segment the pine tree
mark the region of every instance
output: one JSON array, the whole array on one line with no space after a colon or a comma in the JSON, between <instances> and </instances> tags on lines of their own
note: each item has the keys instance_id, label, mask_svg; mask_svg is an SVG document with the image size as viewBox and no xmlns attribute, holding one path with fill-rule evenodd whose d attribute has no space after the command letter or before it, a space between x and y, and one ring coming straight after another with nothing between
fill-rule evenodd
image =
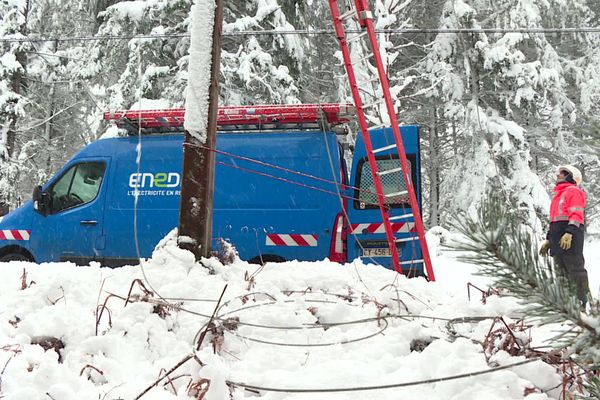
<instances>
[{"instance_id":1,"label":"pine tree","mask_svg":"<svg viewBox=\"0 0 600 400\"><path fill-rule=\"evenodd\" d=\"M0 43L0 215L7 213L10 205L16 203L14 187L14 183L19 179L21 171L20 163L15 159L18 136L17 132L19 120L24 114L24 108L27 101L24 92L26 83L23 78L26 72L28 44L10 39L19 39L28 34L28 18L31 6L29 0L24 1L6 2L0 4L0 37L9 40Z\"/></svg>"},{"instance_id":2,"label":"pine tree","mask_svg":"<svg viewBox=\"0 0 600 400\"><path fill-rule=\"evenodd\" d=\"M299 36L283 34L265 35L237 35L238 33L249 30L279 30L289 31L297 28L289 22L295 18L295 7L284 6L287 2L272 0L254 0L243 2L232 2L226 9L224 32L230 35L224 42L221 55L222 59L221 71L224 82L221 90L222 104L234 104L299 103L299 92L296 83L304 56L304 44Z\"/></svg>"},{"instance_id":3,"label":"pine tree","mask_svg":"<svg viewBox=\"0 0 600 400\"><path fill-rule=\"evenodd\" d=\"M157 100L162 99L170 106L182 106L187 79L187 53L189 45L189 37L176 37L136 38L135 35L182 35L186 34L189 22L188 16L191 2L186 0L163 2L148 2L135 10L126 2L114 4L99 14L100 23L98 29L97 36L132 36L130 40L116 39L96 41L86 49L85 64L79 64L77 75L92 85L97 85L99 94L98 99L105 110L128 109L141 98Z\"/></svg>"},{"instance_id":4,"label":"pine tree","mask_svg":"<svg viewBox=\"0 0 600 400\"><path fill-rule=\"evenodd\" d=\"M351 101L343 65L337 55L340 51L338 42L334 35L324 34L306 36L299 36L305 48L305 57L301 62L301 66L297 80L300 101L304 103L345 103ZM296 23L299 29L314 30L328 30L332 29L330 10L326 1L313 0L305 2L296 2Z\"/></svg>"},{"instance_id":5,"label":"pine tree","mask_svg":"<svg viewBox=\"0 0 600 400\"><path fill-rule=\"evenodd\" d=\"M19 150L19 157L22 161L21 167L25 172L15 186L25 199L31 194L31 188L40 183L45 181L78 149L90 141L85 134L89 127L80 121L85 121L88 110L85 106L89 100L89 96L86 83L76 78L69 66L80 57L81 43L52 40L44 42L29 42L28 63L28 70L24 78L27 83L27 95L26 114L20 119L19 129L22 140ZM89 34L96 21L85 7L89 2L78 0L43 0L35 3L35 7L31 10L28 23L31 36L58 37L68 34L74 36L84 36Z\"/></svg>"},{"instance_id":6,"label":"pine tree","mask_svg":"<svg viewBox=\"0 0 600 400\"><path fill-rule=\"evenodd\" d=\"M577 108L585 88L575 78L583 65L593 65L588 58L595 52L592 40L584 35L577 37L554 36L536 32L506 33L477 32L473 33L441 33L427 46L422 59L411 68L416 72L409 87L412 94L404 103L405 115L413 115L421 124L434 131L431 137L439 140L431 161L443 163L440 173L429 174L439 180L440 222L444 224L448 217L467 207L474 209L484 196L486 186L497 184L534 219L547 206L540 179L530 172L540 173L543 179L553 174L554 166L567 162L588 165L592 172L596 170L596 156L576 148L581 142L576 142L577 127L586 115ZM430 8L429 24L437 16L437 27L447 29L476 28L511 28L545 27L551 28L587 26L589 16L593 15L583 0L556 1L520 0L503 0L496 2L451 0ZM452 157L436 160L437 154L461 154L467 157ZM413 24L418 13L416 7L408 15ZM399 71L407 70L406 57L399 56L405 67Z\"/></svg>"}]
</instances>

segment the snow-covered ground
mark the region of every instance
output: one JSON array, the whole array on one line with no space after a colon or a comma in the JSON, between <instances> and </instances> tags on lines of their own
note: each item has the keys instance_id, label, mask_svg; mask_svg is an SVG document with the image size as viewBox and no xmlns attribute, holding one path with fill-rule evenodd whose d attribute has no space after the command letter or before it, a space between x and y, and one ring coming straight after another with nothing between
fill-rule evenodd
<instances>
[{"instance_id":1,"label":"snow-covered ground","mask_svg":"<svg viewBox=\"0 0 600 400\"><path fill-rule=\"evenodd\" d=\"M444 251L431 239L437 282L428 284L424 279L406 279L382 268L357 262L343 266L329 262L270 264L262 268L239 261L225 266L211 259L212 272L194 263L192 256L166 240L144 266L113 269L78 267L65 263L39 265L16 262L3 265L0 291L0 398L8 400L136 399L166 370L171 370L194 351L195 344L226 285L218 315L221 319L192 358L188 360L152 389L141 396L141 400L203 398L187 388L190 381L201 384L203 379L211 380L206 399L359 399L537 399L560 398L561 379L552 366L538 361L496 371L425 384L404 385L400 384L488 371L493 366L505 366L527 360L523 357L513 357L500 350L487 361L481 343L493 324L491 319L449 323L452 318L487 316L513 317L519 306L514 298L491 296L483 305L477 291L467 300L467 281L487 289L487 279L473 276L475 268L452 259L452 254ZM586 254L593 293L600 285L600 242L587 243ZM65 347L58 352L34 344L42 337L60 338ZM231 391L225 381L283 390L283 392L237 387ZM323 392L319 389L366 388L370 390ZM312 393L293 393L293 389L315 389ZM139 281L154 293L145 295ZM131 301L124 303L133 284ZM104 311L97 322L96 310ZM371 389L383 385L393 386L385 389ZM173 307L160 305L167 300Z\"/></svg>"}]
</instances>

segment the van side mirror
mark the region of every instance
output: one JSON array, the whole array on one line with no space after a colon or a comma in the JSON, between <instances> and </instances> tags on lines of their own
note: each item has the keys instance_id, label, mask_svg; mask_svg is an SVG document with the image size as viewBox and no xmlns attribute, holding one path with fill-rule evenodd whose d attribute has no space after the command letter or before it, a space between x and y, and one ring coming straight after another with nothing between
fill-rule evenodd
<instances>
[{"instance_id":1,"label":"van side mirror","mask_svg":"<svg viewBox=\"0 0 600 400\"><path fill-rule=\"evenodd\" d=\"M48 216L49 202L49 194L43 191L42 186L38 185L34 189L32 197L33 204L33 208L38 212L44 216Z\"/></svg>"}]
</instances>

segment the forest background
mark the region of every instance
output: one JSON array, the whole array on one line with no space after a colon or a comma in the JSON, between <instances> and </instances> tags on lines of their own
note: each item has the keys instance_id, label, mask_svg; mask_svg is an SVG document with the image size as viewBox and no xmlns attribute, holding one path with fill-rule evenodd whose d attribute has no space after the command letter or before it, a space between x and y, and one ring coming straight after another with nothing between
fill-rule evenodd
<instances>
[{"instance_id":1,"label":"forest background","mask_svg":"<svg viewBox=\"0 0 600 400\"><path fill-rule=\"evenodd\" d=\"M574 164L582 170L588 198L587 220L592 232L600 232L600 105L600 2L594 0L378 0L371 2L400 123L420 125L423 163L425 222L428 227L447 224L461 210L475 211L489 190L497 191L514 205L518 218L542 232L557 165ZM34 186L47 180L80 148L101 136L106 128L102 112L134 107L141 101L182 108L188 79L189 15L192 0L10 0L0 2L0 216L30 198ZM291 103L352 102L326 0L227 0L221 63L220 105ZM356 58L365 51L357 43L350 49Z\"/></svg>"}]
</instances>

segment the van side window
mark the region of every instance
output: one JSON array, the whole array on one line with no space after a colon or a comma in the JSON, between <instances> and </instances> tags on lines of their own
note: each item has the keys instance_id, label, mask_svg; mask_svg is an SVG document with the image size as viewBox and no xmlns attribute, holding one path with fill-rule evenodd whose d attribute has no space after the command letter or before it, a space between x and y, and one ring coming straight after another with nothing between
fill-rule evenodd
<instances>
[{"instance_id":1,"label":"van side window","mask_svg":"<svg viewBox=\"0 0 600 400\"><path fill-rule=\"evenodd\" d=\"M88 162L75 165L68 169L53 185L49 190L51 197L50 213L55 213L77 206L88 203L95 199L98 194L104 174L106 166L103 162Z\"/></svg>"},{"instance_id":2,"label":"van side window","mask_svg":"<svg viewBox=\"0 0 600 400\"><path fill-rule=\"evenodd\" d=\"M359 189L355 195L355 209L367 209L378 208L378 202L374 183L370 165L367 159L363 159L358 166L358 180L357 184ZM402 192L406 191L406 186L401 172L397 171L381 176L381 180L384 194L389 194ZM380 172L398 168L401 166L399 157L397 156L382 156L377 158L377 167ZM408 194L403 194L385 198L385 204L393 207L402 207L409 203L409 198ZM407 156L410 170L409 174L413 181L413 185L416 187L413 174L411 157Z\"/></svg>"}]
</instances>

